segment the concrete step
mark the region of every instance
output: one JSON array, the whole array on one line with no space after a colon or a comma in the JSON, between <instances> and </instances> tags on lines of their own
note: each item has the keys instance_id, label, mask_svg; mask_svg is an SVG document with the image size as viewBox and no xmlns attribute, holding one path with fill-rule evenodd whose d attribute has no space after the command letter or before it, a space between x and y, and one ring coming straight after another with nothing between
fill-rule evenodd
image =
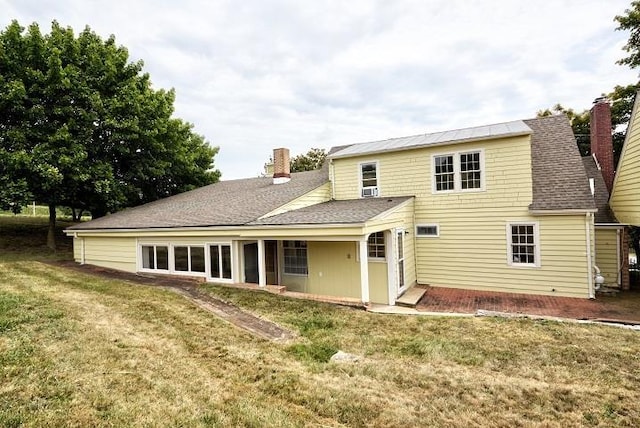
<instances>
[{"instance_id":1,"label":"concrete step","mask_svg":"<svg viewBox=\"0 0 640 428\"><path fill-rule=\"evenodd\" d=\"M417 304L421 299L427 290L423 288L412 287L396 300L396 304L398 305L410 307L416 307Z\"/></svg>"}]
</instances>

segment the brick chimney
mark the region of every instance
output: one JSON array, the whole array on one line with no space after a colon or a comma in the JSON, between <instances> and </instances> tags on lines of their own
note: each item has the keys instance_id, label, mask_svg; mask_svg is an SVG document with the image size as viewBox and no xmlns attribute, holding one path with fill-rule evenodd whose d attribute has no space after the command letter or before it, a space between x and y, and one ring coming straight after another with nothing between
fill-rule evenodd
<instances>
[{"instance_id":1,"label":"brick chimney","mask_svg":"<svg viewBox=\"0 0 640 428\"><path fill-rule=\"evenodd\" d=\"M600 168L609 193L611 193L614 179L614 170L612 136L611 108L609 103L604 96L596 99L590 113L590 130L591 152L595 158Z\"/></svg>"},{"instance_id":2,"label":"brick chimney","mask_svg":"<svg viewBox=\"0 0 640 428\"><path fill-rule=\"evenodd\" d=\"M282 184L288 182L290 179L290 156L289 149L285 148L278 148L273 150L273 184Z\"/></svg>"}]
</instances>

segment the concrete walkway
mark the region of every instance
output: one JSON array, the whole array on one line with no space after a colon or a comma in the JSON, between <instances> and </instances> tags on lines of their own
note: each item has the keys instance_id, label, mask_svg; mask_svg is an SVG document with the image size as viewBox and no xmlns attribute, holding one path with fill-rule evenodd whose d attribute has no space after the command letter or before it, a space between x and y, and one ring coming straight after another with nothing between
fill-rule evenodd
<instances>
[{"instance_id":1,"label":"concrete walkway","mask_svg":"<svg viewBox=\"0 0 640 428\"><path fill-rule=\"evenodd\" d=\"M71 261L48 262L48 264L88 274L162 288L175 292L190 300L203 309L208 311L235 326L245 330L258 337L275 342L285 342L295 338L295 334L271 321L261 318L230 303L198 290L198 280L180 279L173 277L146 276L87 265L80 265Z\"/></svg>"}]
</instances>

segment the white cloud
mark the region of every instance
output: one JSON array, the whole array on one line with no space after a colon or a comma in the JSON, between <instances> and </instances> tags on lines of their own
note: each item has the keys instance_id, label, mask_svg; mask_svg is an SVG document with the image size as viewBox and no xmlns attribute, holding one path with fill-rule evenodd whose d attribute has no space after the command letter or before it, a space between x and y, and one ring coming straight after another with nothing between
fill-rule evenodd
<instances>
[{"instance_id":1,"label":"white cloud","mask_svg":"<svg viewBox=\"0 0 640 428\"><path fill-rule=\"evenodd\" d=\"M133 60L142 59L156 87L176 88L176 115L195 124L195 130L222 149L215 161L226 179L257 174L274 147L289 146L295 155L314 147L322 147L530 117L538 110L558 103L578 109L588 108L593 98L617 85L637 81L637 73L615 64L627 35L616 31L613 17L631 5L628 0L569 0L550 2L512 1L410 0L380 1L275 1L133 1L32 0L0 1L6 26L12 18L25 25L37 20L45 32L53 18L79 31L86 25L105 37L115 33L117 42L128 47Z\"/></svg>"}]
</instances>

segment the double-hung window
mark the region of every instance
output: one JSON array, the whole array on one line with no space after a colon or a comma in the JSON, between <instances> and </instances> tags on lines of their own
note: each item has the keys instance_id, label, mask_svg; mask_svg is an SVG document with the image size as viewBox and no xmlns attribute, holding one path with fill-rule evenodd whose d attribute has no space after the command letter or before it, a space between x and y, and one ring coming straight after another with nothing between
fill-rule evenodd
<instances>
[{"instance_id":1,"label":"double-hung window","mask_svg":"<svg viewBox=\"0 0 640 428\"><path fill-rule=\"evenodd\" d=\"M539 239L538 223L514 223L507 223L508 253L508 264L514 266L536 267L540 265Z\"/></svg>"},{"instance_id":2,"label":"double-hung window","mask_svg":"<svg viewBox=\"0 0 640 428\"><path fill-rule=\"evenodd\" d=\"M484 189L484 162L482 149L473 151L434 155L432 164L433 172L433 192L477 191Z\"/></svg>"},{"instance_id":3,"label":"double-hung window","mask_svg":"<svg viewBox=\"0 0 640 428\"><path fill-rule=\"evenodd\" d=\"M369 235L368 242L368 257L371 259L385 260L385 241L384 232L377 232Z\"/></svg>"},{"instance_id":4,"label":"double-hung window","mask_svg":"<svg viewBox=\"0 0 640 428\"><path fill-rule=\"evenodd\" d=\"M359 164L360 171L360 197L375 197L379 195L378 178L378 162L365 162Z\"/></svg>"},{"instance_id":5,"label":"double-hung window","mask_svg":"<svg viewBox=\"0 0 640 428\"><path fill-rule=\"evenodd\" d=\"M304 275L308 275L307 254L307 241L283 241L284 261L284 274Z\"/></svg>"}]
</instances>

